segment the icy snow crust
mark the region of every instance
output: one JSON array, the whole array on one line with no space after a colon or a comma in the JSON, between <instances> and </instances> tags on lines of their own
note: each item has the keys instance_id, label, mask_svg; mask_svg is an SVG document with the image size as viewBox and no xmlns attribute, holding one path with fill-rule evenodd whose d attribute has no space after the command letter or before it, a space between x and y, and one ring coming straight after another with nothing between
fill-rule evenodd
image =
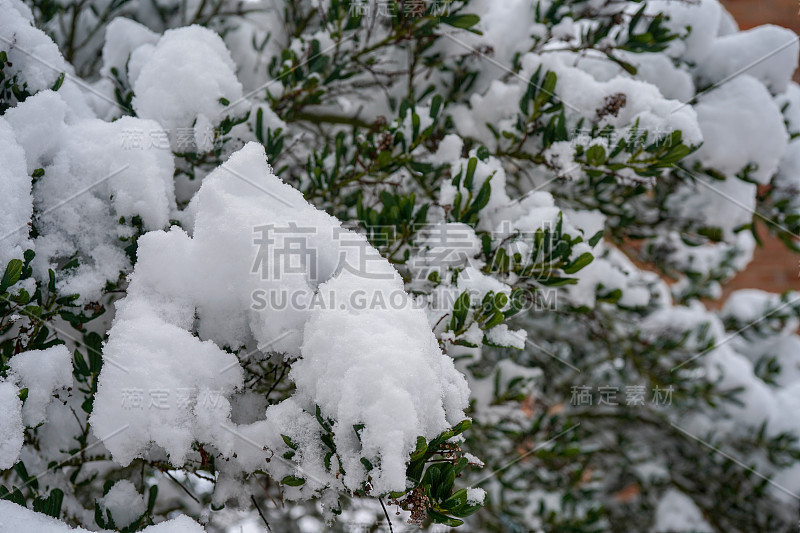
<instances>
[{"instance_id":1,"label":"icy snow crust","mask_svg":"<svg viewBox=\"0 0 800 533\"><path fill-rule=\"evenodd\" d=\"M91 423L96 435L113 434L125 421L129 428L104 442L116 460L125 465L155 444L165 449L174 465L183 463L194 439L214 445L239 468L276 470L278 480L290 473L307 479L300 492L306 494L330 487L356 489L367 479L362 457L381 467L370 474L376 493L405 490L405 467L418 435L429 439L463 419L469 393L464 378L441 352L424 312L407 299L405 305L363 310L348 297L359 290L371 301L380 296L386 301L405 294L400 276L361 236L341 228L339 221L307 204L300 193L272 175L262 146L251 142L205 179L197 197L195 226L191 236L179 229L149 233L139 240L138 261L125 299L120 301L104 354L120 364L103 366ZM243 384L238 358L221 347L241 348L240 359L252 349L300 357L289 373L298 390L290 399L268 409L264 419L244 427L231 423L230 398ZM307 245L317 251L319 278L314 278L310 269L271 280L251 271L259 249L253 245L254 228L266 225L312 228ZM174 391L194 391L185 403L171 402L168 409L123 410L123 390L133 387ZM323 416L335 420L333 431L338 454L347 474L337 480L324 466L320 427L313 413L318 405ZM252 311L251 295L256 291L287 291L305 304L296 309ZM267 465L265 458L287 452L281 432L298 445L297 467L276 460ZM214 392L221 396L215 408L204 408L203 397ZM360 443L352 426L364 423ZM317 296L327 305L311 305ZM195 324L199 337L190 334Z\"/></svg>"}]
</instances>

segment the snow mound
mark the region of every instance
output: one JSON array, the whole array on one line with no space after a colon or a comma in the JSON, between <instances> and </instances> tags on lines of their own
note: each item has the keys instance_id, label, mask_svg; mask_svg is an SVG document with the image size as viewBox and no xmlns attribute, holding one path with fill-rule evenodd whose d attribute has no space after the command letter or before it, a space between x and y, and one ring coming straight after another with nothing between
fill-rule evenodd
<instances>
[{"instance_id":1,"label":"snow mound","mask_svg":"<svg viewBox=\"0 0 800 533\"><path fill-rule=\"evenodd\" d=\"M95 434L101 437L118 431L124 421L131 427L104 442L116 461L126 464L146 452L151 443L164 447L174 465L183 462L194 439L211 444L243 467L273 469L276 478L291 474L308 479L302 490L313 492L328 487L355 489L367 479L363 457L376 467L370 472L374 491L405 490L405 465L419 435L430 439L462 420L469 395L465 380L439 348L423 310L413 306L396 271L362 236L342 228L338 220L308 204L299 192L271 174L262 145L249 143L205 179L196 199L196 215L192 236L179 229L149 233L139 240L138 259L125 300L120 301L103 356L120 364L103 366L91 421ZM289 373L297 388L293 397L268 409L264 419L242 427L231 422L230 397L243 386L240 362L258 351L283 353L288 357L300 357ZM335 464L326 468L321 434L325 426L314 417L318 406L321 419L336 419L330 430L346 475L337 477ZM145 401L141 409L125 411L124 392L133 388L164 393L163 409ZM263 446L280 455L288 450L277 428L296 444L296 471L275 460L265 466ZM274 250L308 251L286 267ZM244 349L238 357L222 348ZM365 425L358 435L352 427L361 424ZM187 391L183 402L178 401L180 391Z\"/></svg>"},{"instance_id":2,"label":"snow mound","mask_svg":"<svg viewBox=\"0 0 800 533\"><path fill-rule=\"evenodd\" d=\"M43 350L30 350L16 355L8 362L14 376L18 379L19 389L29 389L22 411L24 425L28 427L35 427L46 420L46 410L53 398L54 391L72 386L72 357L68 349L63 344Z\"/></svg>"},{"instance_id":3,"label":"snow mound","mask_svg":"<svg viewBox=\"0 0 800 533\"><path fill-rule=\"evenodd\" d=\"M695 107L705 143L690 158L730 176L737 174L750 164L755 166L749 177L761 184L767 183L775 172L787 147L788 137L781 113L775 102L763 84L749 75L740 75L702 96Z\"/></svg>"},{"instance_id":4,"label":"snow mound","mask_svg":"<svg viewBox=\"0 0 800 533\"><path fill-rule=\"evenodd\" d=\"M3 74L7 77L17 76L21 86L25 83L27 90L31 93L52 87L62 72L66 72L70 68L62 56L56 44L42 31L33 25L33 16L29 7L17 0L0 0L0 12L4 13L0 20L0 50L6 51L9 65L4 67Z\"/></svg>"},{"instance_id":5,"label":"snow mound","mask_svg":"<svg viewBox=\"0 0 800 533\"><path fill-rule=\"evenodd\" d=\"M700 86L708 86L724 82L731 77L744 73L761 81L774 94L781 93L786 90L797 64L800 47L797 36L792 30L772 25L763 25L747 31L738 32L718 38L712 44L708 53L696 68L696 77Z\"/></svg>"},{"instance_id":6,"label":"snow mound","mask_svg":"<svg viewBox=\"0 0 800 533\"><path fill-rule=\"evenodd\" d=\"M145 513L146 509L145 501L141 494L137 491L133 483L127 480L120 480L111 487L104 497L98 500L99 505L104 512L108 511L111 515L117 528L125 528Z\"/></svg>"},{"instance_id":7,"label":"snow mound","mask_svg":"<svg viewBox=\"0 0 800 533\"><path fill-rule=\"evenodd\" d=\"M130 268L130 260L123 251L134 232L133 219L138 216L143 230L165 228L175 207L173 176L174 164L165 133L156 122L132 117L124 117L113 122L78 117L58 93L48 90L30 97L4 115L25 155L28 174L39 168L45 170L34 186L37 238L33 241L37 255L33 263L35 276L47 281L47 268L55 268L56 261L78 255L79 266L59 279L59 288L62 294L79 293L84 301L98 298L107 281L117 282L120 272ZM28 212L25 205L30 203L29 177L25 176L15 188L13 197L22 215ZM16 173L20 172L18 163L9 169ZM152 144L153 139L163 139L162 145ZM25 229L18 238L28 236ZM13 150L11 143L5 150Z\"/></svg>"},{"instance_id":8,"label":"snow mound","mask_svg":"<svg viewBox=\"0 0 800 533\"><path fill-rule=\"evenodd\" d=\"M233 103L242 97L242 87L235 74L236 67L222 39L212 30L196 25L166 31L154 46L146 44L134 50L129 62L137 68L129 68L128 75L134 91L133 107L140 118L157 120L169 132L174 135L177 129L191 127L201 114L218 125L226 105L221 100Z\"/></svg>"}]
</instances>

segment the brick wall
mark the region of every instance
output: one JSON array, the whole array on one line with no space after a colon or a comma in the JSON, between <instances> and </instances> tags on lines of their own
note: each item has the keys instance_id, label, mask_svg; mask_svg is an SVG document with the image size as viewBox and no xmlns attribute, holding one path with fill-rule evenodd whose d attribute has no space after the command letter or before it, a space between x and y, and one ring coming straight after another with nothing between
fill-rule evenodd
<instances>
[{"instance_id":1,"label":"brick wall","mask_svg":"<svg viewBox=\"0 0 800 533\"><path fill-rule=\"evenodd\" d=\"M763 246L756 250L755 258L748 268L726 285L725 290L726 294L734 290L744 288L756 288L776 292L780 292L790 289L800 290L800 255L789 252L779 240L767 237L764 225L760 223L759 234L763 239ZM721 0L722 4L727 8L737 21L741 29L747 29L759 25L769 23L787 27L800 34L800 0ZM800 71L795 71L795 80L800 82Z\"/></svg>"}]
</instances>

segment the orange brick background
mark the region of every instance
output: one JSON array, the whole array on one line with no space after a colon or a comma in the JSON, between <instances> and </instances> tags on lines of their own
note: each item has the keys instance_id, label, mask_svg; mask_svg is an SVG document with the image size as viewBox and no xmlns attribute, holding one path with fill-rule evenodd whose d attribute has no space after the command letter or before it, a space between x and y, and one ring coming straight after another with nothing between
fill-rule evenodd
<instances>
[{"instance_id":1,"label":"orange brick background","mask_svg":"<svg viewBox=\"0 0 800 533\"><path fill-rule=\"evenodd\" d=\"M725 286L725 294L734 290L744 288L756 288L776 292L781 292L791 289L800 290L800 255L789 252L779 240L772 238L767 238L765 224L759 223L759 234L763 239L763 246L756 250L755 258L748 268ZM786 27L800 34L800 0L721 0L743 30L759 25L769 23ZM795 80L800 82L800 71L795 71Z\"/></svg>"}]
</instances>

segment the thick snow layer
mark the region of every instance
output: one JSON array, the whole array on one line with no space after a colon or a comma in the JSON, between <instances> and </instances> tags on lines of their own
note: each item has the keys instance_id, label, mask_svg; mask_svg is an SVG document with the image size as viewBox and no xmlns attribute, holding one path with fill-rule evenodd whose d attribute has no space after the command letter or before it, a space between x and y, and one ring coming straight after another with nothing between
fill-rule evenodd
<instances>
[{"instance_id":1,"label":"thick snow layer","mask_svg":"<svg viewBox=\"0 0 800 533\"><path fill-rule=\"evenodd\" d=\"M364 311L350 306L320 310L313 313L305 328L301 359L292 367L291 376L297 387L296 397L310 409L314 404L321 405L323 414L336 420L335 439L346 475L344 485L354 490L367 479L361 456L382 467L372 474L372 485L378 494L405 488L405 464L414 447L418 435L431 437L464 418L463 409L468 400L468 391L462 376L456 371L450 358L443 356L423 311L412 308L410 298L404 306ZM370 281L356 274L343 272L319 287L321 293L343 296L365 290L372 300L382 294L386 301L403 292L401 279ZM360 423L365 424L359 444L351 427Z\"/></svg>"},{"instance_id":2,"label":"thick snow layer","mask_svg":"<svg viewBox=\"0 0 800 533\"><path fill-rule=\"evenodd\" d=\"M128 74L135 94L133 105L138 117L156 120L172 135L180 128L191 127L199 115L204 115L218 124L224 116L225 105L219 100L226 99L233 104L242 97L242 87L235 74L236 67L222 39L213 31L200 26L190 26L166 31L154 46L142 46L133 52L130 62L140 65L136 72L129 68Z\"/></svg>"},{"instance_id":3,"label":"thick snow layer","mask_svg":"<svg viewBox=\"0 0 800 533\"><path fill-rule=\"evenodd\" d=\"M24 430L22 419L22 403L19 397L19 390L11 381L0 381L0 471L10 468L17 462L23 444Z\"/></svg>"},{"instance_id":4,"label":"thick snow layer","mask_svg":"<svg viewBox=\"0 0 800 533\"><path fill-rule=\"evenodd\" d=\"M38 179L34 187L35 208L38 214L36 225L39 235L34 242L37 255L33 264L37 277L47 280L47 268L52 268L58 259L72 257L77 251L80 266L58 280L63 294L79 293L83 300L97 299L107 281L116 281L121 271L127 271L131 263L122 249L129 244L122 240L132 235L130 223L134 216L140 216L144 230L166 227L175 208L173 177L174 165L166 134L156 122L132 117L124 117L113 122L77 118L58 93L43 90L7 112L5 116L25 154L29 173L38 168L44 169L44 175ZM26 192L18 189L16 196L22 207L26 201ZM120 224L120 217L125 217L127 224Z\"/></svg>"},{"instance_id":5,"label":"thick snow layer","mask_svg":"<svg viewBox=\"0 0 800 533\"><path fill-rule=\"evenodd\" d=\"M98 502L105 515L106 511L110 512L115 524L119 528L125 528L145 513L146 509L146 505L143 497L137 490L133 483L124 479L115 483L103 497Z\"/></svg>"},{"instance_id":6,"label":"thick snow layer","mask_svg":"<svg viewBox=\"0 0 800 533\"><path fill-rule=\"evenodd\" d=\"M127 63L131 53L138 47L146 44L153 45L159 40L159 35L145 26L127 18L117 17L106 26L105 41L102 51L103 65L100 71L101 75L108 77L112 76L111 68L115 68L117 74L123 82L127 81Z\"/></svg>"},{"instance_id":7,"label":"thick snow layer","mask_svg":"<svg viewBox=\"0 0 800 533\"><path fill-rule=\"evenodd\" d=\"M555 92L564 103L568 130L575 130L581 118L592 117L601 126L612 125L620 136L625 136L638 120L638 132L649 131L651 139L668 134L675 130L682 130L684 143L699 144L702 138L695 113L691 106L683 106L679 101L665 99L656 87L646 82L618 76L607 81L598 81L590 74L578 68L571 66L569 56L561 54L546 55L526 54L521 61L523 68L520 77L528 80L541 65L543 71L553 71L557 76L558 80ZM468 105L457 105L449 108L459 135L479 140L488 146L496 146L498 142L486 124L491 125L499 131L507 130L513 131L524 86L517 81L509 84L495 80L485 94L472 93ZM601 117L596 114L606 105L606 99L619 94L625 95L625 101L616 114L610 113Z\"/></svg>"},{"instance_id":8,"label":"thick snow layer","mask_svg":"<svg viewBox=\"0 0 800 533\"><path fill-rule=\"evenodd\" d=\"M652 0L647 2L646 13L651 14L664 13L668 15L667 27L679 35L689 35L684 39L677 39L671 42L666 51L667 55L693 63L703 59L709 53L709 49L716 37L716 30L719 26L724 10L717 0L703 0L689 2L670 0Z\"/></svg>"},{"instance_id":9,"label":"thick snow layer","mask_svg":"<svg viewBox=\"0 0 800 533\"><path fill-rule=\"evenodd\" d=\"M723 319L735 319L738 323L747 324L760 320L768 314L771 309L775 309L781 306L780 295L755 289L742 289L731 293L721 311L719 316Z\"/></svg>"},{"instance_id":10,"label":"thick snow layer","mask_svg":"<svg viewBox=\"0 0 800 533\"><path fill-rule=\"evenodd\" d=\"M8 199L0 212L0 269L4 270L7 263L14 258L21 258L25 249L31 248L31 244L28 238L28 223L32 215L33 207L31 192L31 178L27 171L24 152L15 139L13 130L5 119L0 118L0 159L3 163L0 167L0 198Z\"/></svg>"},{"instance_id":11,"label":"thick snow layer","mask_svg":"<svg viewBox=\"0 0 800 533\"><path fill-rule=\"evenodd\" d=\"M697 533L713 533L713 529L704 519L701 511L693 501L686 495L674 489L668 489L661 498L655 510L655 521L650 533L663 533L679 531L691 531Z\"/></svg>"},{"instance_id":12,"label":"thick snow layer","mask_svg":"<svg viewBox=\"0 0 800 533\"><path fill-rule=\"evenodd\" d=\"M762 83L748 75L740 75L702 96L694 108L703 133L704 142L698 151L690 156L690 160L696 160L729 176L737 174L750 164L757 166L748 176L762 185L767 183L775 172L787 146L788 136L780 110Z\"/></svg>"},{"instance_id":13,"label":"thick snow layer","mask_svg":"<svg viewBox=\"0 0 800 533\"><path fill-rule=\"evenodd\" d=\"M0 530L17 533L90 533L85 528L72 528L66 524L46 515L32 511L15 503L0 500ZM205 529L187 516L179 516L175 518L156 525L149 526L143 529L142 533L205 533Z\"/></svg>"},{"instance_id":14,"label":"thick snow layer","mask_svg":"<svg viewBox=\"0 0 800 533\"><path fill-rule=\"evenodd\" d=\"M725 36L739 31L739 26L735 19L725 7L721 6L722 7L719 25L717 35L721 37L721 36Z\"/></svg>"},{"instance_id":15,"label":"thick snow layer","mask_svg":"<svg viewBox=\"0 0 800 533\"><path fill-rule=\"evenodd\" d=\"M676 67L670 59L663 54L655 53L627 53L622 55L623 59L634 65L637 69L636 78L655 85L665 98L678 100L684 102L689 101L694 94L695 86L689 73Z\"/></svg>"},{"instance_id":16,"label":"thick snow layer","mask_svg":"<svg viewBox=\"0 0 800 533\"><path fill-rule=\"evenodd\" d=\"M797 65L800 48L797 35L792 30L772 25L763 25L752 29L720 37L713 41L708 54L696 65L695 74L699 87L710 86L724 81L734 76L745 73L759 80L774 94L784 92Z\"/></svg>"},{"instance_id":17,"label":"thick snow layer","mask_svg":"<svg viewBox=\"0 0 800 533\"><path fill-rule=\"evenodd\" d=\"M221 397L231 394L235 387L241 386L242 373L234 355L226 353L210 341L203 342L186 330L191 323L192 309L177 302L159 309L135 297L136 291L132 285L129 297L118 303L116 317L103 354L117 363L104 365L99 381L91 423L96 436L101 439L118 463L126 465L146 451L152 442L162 447L176 466L183 463L193 441L201 437L195 405L198 409L209 408L211 415L219 415L214 422L219 424L225 420L224 404L213 402L198 406L198 396L213 392ZM185 251L185 246L177 249L179 232L171 232L169 240L142 239L139 253L146 253L148 244L171 246L174 252Z\"/></svg>"},{"instance_id":18,"label":"thick snow layer","mask_svg":"<svg viewBox=\"0 0 800 533\"><path fill-rule=\"evenodd\" d=\"M635 75L630 74L618 64L612 61L604 54L590 50L577 53L569 51L550 52L550 54L561 56L582 70L590 74L598 81L608 81L616 77L634 78L655 85L664 97L685 102L691 99L695 93L695 87L692 75L684 69L677 67L671 58L661 53L637 53L622 51L615 52L615 56L634 66L637 70Z\"/></svg>"},{"instance_id":19,"label":"thick snow layer","mask_svg":"<svg viewBox=\"0 0 800 533\"><path fill-rule=\"evenodd\" d=\"M300 445L296 459L303 468L294 474L309 478L309 491L342 484L322 467L324 452L314 411L319 406L322 416L338 420L333 429L338 454L345 466L344 486L354 488L367 479L360 457L366 457L377 467L371 474L376 492L405 489L405 464L420 435L430 438L463 419L469 393L464 378L439 348L423 311L412 306L398 274L362 236L343 229L336 219L306 203L301 194L272 175L262 146L251 142L207 177L198 193L193 236L175 228L168 232L152 232L139 239L138 260L125 300L120 301L104 355L120 364L103 366L91 422L96 436L109 435L127 423L130 428L105 442L116 461L126 464L146 451L151 442L165 448L174 464L182 463L194 438L215 445L227 456L238 455L240 463L252 460L253 446L230 433L254 431L252 439L274 448L284 447L275 427ZM300 357L289 374L297 387L295 397L268 409L265 421L232 429L229 398L242 384L242 372L236 356L221 349L256 345L262 352L283 352ZM295 231L314 254L295 270L271 275L281 263L254 244L254 238L278 238L282 233L263 234L264 226ZM125 390L165 391L165 409L146 403L140 410L124 409ZM271 297L282 295L297 304L279 307ZM253 307L256 293L266 297L267 306ZM359 444L352 425L364 423ZM179 389L187 391L184 403L176 401ZM213 392L219 401L212 407L207 400ZM287 469L274 461L269 467ZM189 333L195 325L200 337Z\"/></svg>"},{"instance_id":20,"label":"thick snow layer","mask_svg":"<svg viewBox=\"0 0 800 533\"><path fill-rule=\"evenodd\" d=\"M57 46L45 33L33 26L33 16L29 8L23 3L17 0L0 0L0 11L3 15L0 19L0 50L6 51L10 66L4 66L3 72L6 77L17 75L20 82L26 84L30 93L49 88L54 85L60 74L68 71L68 67Z\"/></svg>"},{"instance_id":21,"label":"thick snow layer","mask_svg":"<svg viewBox=\"0 0 800 533\"><path fill-rule=\"evenodd\" d=\"M63 344L43 350L32 350L18 354L10 359L9 364L20 389L28 388L28 394L25 400L22 412L24 425L28 427L34 427L45 421L47 407L53 399L53 393L59 389L70 387L72 383L72 357L68 349Z\"/></svg>"}]
</instances>

